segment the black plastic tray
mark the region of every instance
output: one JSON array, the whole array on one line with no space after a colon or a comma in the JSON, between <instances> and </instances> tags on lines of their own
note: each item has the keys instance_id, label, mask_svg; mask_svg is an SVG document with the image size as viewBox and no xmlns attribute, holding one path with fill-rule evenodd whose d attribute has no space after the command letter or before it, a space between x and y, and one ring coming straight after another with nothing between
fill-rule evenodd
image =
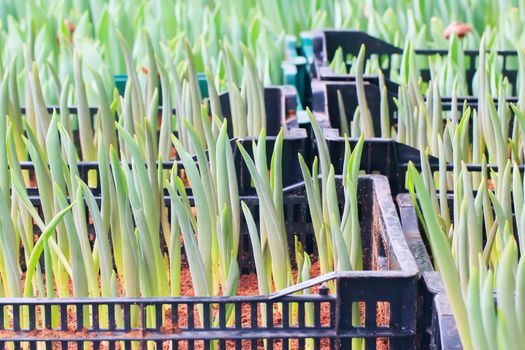
<instances>
[{"instance_id":1,"label":"black plastic tray","mask_svg":"<svg viewBox=\"0 0 525 350\"><path fill-rule=\"evenodd\" d=\"M264 95L267 120L266 134L270 136L277 136L282 126L285 130L285 133L290 130L298 127L296 114L297 104L297 92L294 86L286 85L281 86L268 86L264 88ZM223 116L228 119L231 115L231 111L228 93L228 91L219 95ZM228 134L233 136L233 128L232 123L228 123Z\"/></svg>"},{"instance_id":2,"label":"black plastic tray","mask_svg":"<svg viewBox=\"0 0 525 350\"><path fill-rule=\"evenodd\" d=\"M297 95L295 87L286 85L280 86L269 86L264 88L264 93L267 121L266 134L270 136L277 136L282 126L286 135L298 126L296 114L297 102ZM221 109L225 118L231 118L231 112L228 92L224 92L219 95L221 105ZM81 153L78 129L73 130L75 144L79 153ZM92 123L98 111L98 107L89 107L89 112L92 118ZM47 111L51 114L55 110L59 113L61 107L52 105L47 107ZM67 107L70 114L76 116L78 112L77 106ZM228 134L233 136L233 127L231 121L228 125ZM26 115L26 107L21 107L21 114ZM158 107L159 118L161 118L162 106ZM176 114L175 108L173 108L171 113Z\"/></svg>"},{"instance_id":3,"label":"black plastic tray","mask_svg":"<svg viewBox=\"0 0 525 350\"><path fill-rule=\"evenodd\" d=\"M386 79L390 80L392 66L391 65L393 56L399 56L403 54L403 49L390 44L384 41L369 35L365 32L353 30L329 29L319 30L314 32L313 46L314 50L314 58L313 73L314 77L318 77L322 74L330 74L328 65L332 60L337 49L341 47L344 54L358 55L362 43L366 46L365 60L369 58L373 55L386 59L386 68L381 68ZM517 61L517 51L511 50L500 50L495 52L502 61L502 69L501 74L508 79L513 87L513 95L516 95L517 68L512 68L508 67L509 57ZM466 81L469 83L468 90L469 95L473 93L471 84L477 69L477 59L479 54L479 50L464 50L466 62ZM425 49L416 49L414 50L416 57L421 56L446 55L449 50ZM430 81L430 69L421 69L421 76L424 81Z\"/></svg>"},{"instance_id":4,"label":"black plastic tray","mask_svg":"<svg viewBox=\"0 0 525 350\"><path fill-rule=\"evenodd\" d=\"M424 350L449 350L462 349L461 342L449 301L439 272L435 272L428 251L428 242L422 233L416 211L409 194L405 193L397 195L396 200L405 237L422 275L419 286L418 307L418 348Z\"/></svg>"},{"instance_id":5,"label":"black plastic tray","mask_svg":"<svg viewBox=\"0 0 525 350\"><path fill-rule=\"evenodd\" d=\"M318 80L313 80L311 85L312 89L312 103L311 108L317 119L326 119L329 127L339 129L340 127L340 114L337 91L340 91L345 109L347 118L350 126L350 121L353 120L354 112L359 106L357 94L357 87L354 79L350 79L344 80L332 81ZM379 78L376 76L367 76L364 80L365 95L372 119L375 133L376 136L381 136L381 122L380 118L381 112L381 94L379 86ZM387 92L390 120L390 124L395 127L397 123L397 115L394 100L397 96L397 89Z\"/></svg>"},{"instance_id":6,"label":"black plastic tray","mask_svg":"<svg viewBox=\"0 0 525 350\"><path fill-rule=\"evenodd\" d=\"M457 350L462 349L461 343L455 320L451 308L450 303L443 286L441 277L438 272L425 272L423 275L423 282L424 292L428 295L427 300L431 300L431 314L426 316L424 320L425 324L428 328L428 338L429 344L428 349L435 350Z\"/></svg>"},{"instance_id":7,"label":"black plastic tray","mask_svg":"<svg viewBox=\"0 0 525 350\"><path fill-rule=\"evenodd\" d=\"M320 80L314 79L311 84L312 92L312 100L311 109L319 120L326 120L324 126L339 129L340 127L340 113L337 92L339 90L342 96L347 118L349 118L348 125L353 118L354 112L359 106L357 95L357 88L354 76L346 75L338 75L326 80L322 75ZM376 137L381 135L381 122L380 118L381 112L381 95L378 76L370 75L364 77L364 86L366 99L372 120ZM397 128L398 122L397 109L394 100L398 95L398 84L386 80L388 107L391 127ZM463 110L464 105L473 109L479 110L478 97L474 96L458 96L456 105L459 111ZM442 111L451 111L453 107L452 96L441 97ZM505 102L512 103L518 103L518 97L508 97ZM494 98L495 107L498 108L498 99Z\"/></svg>"},{"instance_id":8,"label":"black plastic tray","mask_svg":"<svg viewBox=\"0 0 525 350\"><path fill-rule=\"evenodd\" d=\"M364 139L363 150L360 169L368 174L379 174L388 177L391 187L392 193L395 195L406 192L405 183L408 166L411 161L418 170L421 166L420 151L415 148L399 142L390 139L378 138ZM330 155L336 174L341 174L344 157L345 138L339 135L339 130L326 127L323 131ZM428 156L430 170L434 172L440 171L438 157ZM482 164L470 164L465 164L466 169L470 172L482 172ZM487 170L497 170L498 166L494 164L487 164ZM349 143L352 149L358 140L354 138L349 138ZM446 166L446 171L453 171L453 164L449 162ZM521 173L525 173L525 165L521 164L517 166ZM313 139L314 149L317 148Z\"/></svg>"},{"instance_id":9,"label":"black plastic tray","mask_svg":"<svg viewBox=\"0 0 525 350\"><path fill-rule=\"evenodd\" d=\"M282 179L284 188L300 182L303 178L297 156L299 154L311 154L311 144L304 129L296 128L289 131L287 135L283 137L283 168ZM252 143L258 138L235 138L230 140L234 157L234 162L236 167L239 193L241 195L255 195L256 191L252 183L252 180L248 169L237 146L237 142L241 143L248 153L252 156ZM99 164L97 161L78 161L79 176L90 188L95 196L100 195ZM29 179L35 180L35 169L32 161L24 161L20 163L23 172L27 172ZM275 136L268 136L266 140L267 162L271 165L271 158L276 138ZM38 185L35 181L31 181L27 188L29 196L38 196ZM171 170L175 161L167 161L162 163L163 168L167 170ZM177 160L179 173L184 169L183 163ZM96 178L96 183L91 183L88 179L89 175L91 179Z\"/></svg>"},{"instance_id":10,"label":"black plastic tray","mask_svg":"<svg viewBox=\"0 0 525 350\"><path fill-rule=\"evenodd\" d=\"M416 303L418 272L417 265L409 251L385 177L366 175L359 178L358 191L365 271L350 271L327 274L268 296L232 297L212 297L77 299L58 299L6 298L0 299L0 334L5 335L0 341L0 347L7 346L37 348L37 344L45 344L46 349L80 348L83 344L98 349L130 349L134 343L141 349L148 344L156 345L157 349L170 345L191 349L210 348L211 341L217 341L219 349L255 349L266 339L269 349L305 349L305 338L313 339L315 349L349 349L352 338L366 338L367 349L376 349L377 339L381 339L390 345L390 349L414 349L416 332ZM318 294L308 295L295 294L305 289L319 285L335 279L337 294L328 296L325 288L320 287ZM364 305L364 323L360 326L352 326L351 309L355 302ZM50 308L59 309L59 328L51 328ZM313 325L305 325L305 309L310 304L315 312ZM256 321L265 306L269 326L262 326ZM378 326L377 308L386 314L388 325ZM307 200L304 194L294 194L307 213ZM233 308L234 321L228 325L225 315L227 308ZM109 311L109 324L102 329L100 315ZM295 216L288 213L296 221L311 227L306 216ZM173 312L166 319L162 318L165 309L186 310L184 314ZM296 308L299 324L291 324L291 306ZM140 322L132 326L129 315L137 311ZM123 325L117 326L115 313L124 317ZM323 313L329 312L329 321L321 322ZM20 322L26 318L24 312L28 312L29 318L27 326ZM199 308L203 314L203 321L197 323ZM219 315L217 323L211 322L211 315ZM281 314L274 306L282 307ZM88 313L87 322L82 317ZM152 320L155 326L147 326ZM41 323L42 313L46 316Z\"/></svg>"},{"instance_id":11,"label":"black plastic tray","mask_svg":"<svg viewBox=\"0 0 525 350\"><path fill-rule=\"evenodd\" d=\"M389 180L392 191L395 195L406 191L405 186L405 178L409 162L412 161L417 167L420 163L420 153L417 149L390 139L378 138L364 139L364 144L360 169L369 174L380 174L386 176ZM345 138L340 135L338 130L328 128L323 130L325 139L327 143L330 155L336 174L341 174L344 158ZM434 168L437 169L439 162L437 158L429 157L429 160ZM350 138L349 142L352 149L357 142L357 139Z\"/></svg>"}]
</instances>

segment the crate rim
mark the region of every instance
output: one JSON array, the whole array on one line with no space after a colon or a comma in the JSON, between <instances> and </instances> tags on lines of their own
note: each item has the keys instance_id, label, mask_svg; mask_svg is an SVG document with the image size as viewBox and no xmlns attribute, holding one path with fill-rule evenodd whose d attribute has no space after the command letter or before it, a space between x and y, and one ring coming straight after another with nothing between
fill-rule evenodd
<instances>
[{"instance_id":1,"label":"crate rim","mask_svg":"<svg viewBox=\"0 0 525 350\"><path fill-rule=\"evenodd\" d=\"M462 349L461 342L448 296L444 287L442 278L439 271L435 271L426 246L423 241L423 237L419 228L419 219L417 215L409 193L401 193L397 195L395 200L399 210L401 223L403 228L404 234L411 247L411 253L416 259L420 273L420 281L421 285L419 289L418 296L422 301L418 308L422 311L418 313L418 323L423 328L419 330L424 333L428 331L428 343L420 344L423 349L427 348L439 350L449 350ZM435 335L439 332L439 336Z\"/></svg>"},{"instance_id":2,"label":"crate rim","mask_svg":"<svg viewBox=\"0 0 525 350\"><path fill-rule=\"evenodd\" d=\"M328 32L331 33L339 33L358 34L376 41L380 41L386 45L390 46L393 50L398 51L396 53L403 54L403 49L388 42L376 37L369 34L365 31L353 29L348 29L340 28L342 29L326 28L313 29L315 30L310 31L314 37L321 35L324 37L324 33ZM427 49L415 48L414 50L416 54L447 54L449 50L447 49ZM503 50L499 49L494 51L497 55L508 56L517 56L518 52L515 50ZM479 55L479 49L464 49L463 52L467 55L473 55L471 54ZM486 52L490 52L493 50L487 49ZM323 48L326 49L325 45Z\"/></svg>"}]
</instances>

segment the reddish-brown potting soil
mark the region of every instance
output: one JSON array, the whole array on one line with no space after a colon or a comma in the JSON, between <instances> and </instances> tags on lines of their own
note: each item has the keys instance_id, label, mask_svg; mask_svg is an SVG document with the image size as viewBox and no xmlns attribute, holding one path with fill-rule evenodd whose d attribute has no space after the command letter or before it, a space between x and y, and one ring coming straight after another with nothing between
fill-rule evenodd
<instances>
[{"instance_id":1,"label":"reddish-brown potting soil","mask_svg":"<svg viewBox=\"0 0 525 350\"><path fill-rule=\"evenodd\" d=\"M36 176L35 178L31 177L29 180L29 182L28 187L31 188L37 188L38 186L38 184L36 180Z\"/></svg>"}]
</instances>

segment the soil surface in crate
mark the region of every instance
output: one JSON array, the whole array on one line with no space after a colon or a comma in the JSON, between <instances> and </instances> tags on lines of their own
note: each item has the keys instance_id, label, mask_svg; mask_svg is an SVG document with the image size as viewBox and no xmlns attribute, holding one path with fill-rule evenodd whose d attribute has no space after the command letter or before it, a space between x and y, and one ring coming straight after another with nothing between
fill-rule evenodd
<instances>
[{"instance_id":1,"label":"soil surface in crate","mask_svg":"<svg viewBox=\"0 0 525 350\"><path fill-rule=\"evenodd\" d=\"M117 335L122 336L121 332L91 332L86 329L77 329L76 321L73 313L68 313L68 330L63 331L42 329L41 318L41 309L37 308L37 326L41 329L23 333L29 336L36 336L49 339L57 338L86 338ZM174 326L171 322L172 310L167 308L164 313L165 321L159 332L163 334L180 333L179 327L187 327L187 309L179 308L178 312L179 324ZM237 296L253 296L258 295L257 275L253 273L240 275ZM195 296L190 271L185 265L181 272L181 296ZM330 326L330 303L322 303L321 308L321 325ZM250 306L243 303L241 324L245 327L249 327L251 323ZM125 333L128 338L147 338L149 331L135 330ZM282 324L281 312L275 305L273 315L273 325L280 328ZM377 322L381 325L388 325L388 320L383 308L379 308L377 314ZM311 278L320 276L320 266L318 262L313 262L311 268ZM3 329L0 333L0 339L8 339L15 335L20 333ZM377 349L381 350L389 348L387 339L377 339ZM251 350L251 342L248 340L241 340L241 350ZM320 350L330 349L330 343L328 339L322 339ZM198 328L202 326L199 320L197 308L194 308L195 327ZM180 341L177 349L184 350L189 349L188 342ZM204 342L195 341L194 350L205 349ZM274 340L273 347L276 350L282 349L282 340ZM235 341L226 341L226 349L235 349ZM293 349L298 347L298 340L291 340L288 348ZM257 349L264 349L264 342L260 339L257 343ZM163 342L163 350L171 349L170 342ZM124 295L121 283L117 281L119 295ZM314 294L318 294L318 286L314 286L310 291ZM262 327L262 320L258 312L257 324ZM53 349L62 349L60 343L53 344ZM77 349L76 344L70 343L68 349ZM364 325L364 308L361 309L362 322ZM212 309L212 316L218 312L218 307ZM293 269L294 280L297 276L297 270ZM109 348L102 343L100 349ZM120 349L121 345L117 343L115 348ZM69 290L72 295L72 287L70 283ZM25 274L22 278L22 286L25 279ZM12 318L10 323L12 327Z\"/></svg>"}]
</instances>

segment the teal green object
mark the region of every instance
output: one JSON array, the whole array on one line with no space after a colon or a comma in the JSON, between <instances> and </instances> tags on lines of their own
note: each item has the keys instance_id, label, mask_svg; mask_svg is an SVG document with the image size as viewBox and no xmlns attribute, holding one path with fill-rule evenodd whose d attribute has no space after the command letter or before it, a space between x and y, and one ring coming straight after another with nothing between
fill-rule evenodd
<instances>
[{"instance_id":1,"label":"teal green object","mask_svg":"<svg viewBox=\"0 0 525 350\"><path fill-rule=\"evenodd\" d=\"M307 102L309 82L307 74L307 62L305 58L301 56L297 56L292 59L285 61L281 66L283 73L283 78L284 84L289 85L295 86L297 93L297 110L303 110Z\"/></svg>"},{"instance_id":2,"label":"teal green object","mask_svg":"<svg viewBox=\"0 0 525 350\"><path fill-rule=\"evenodd\" d=\"M118 91L121 96L124 96L126 85L128 79L128 75L126 74L117 74L113 76L114 82L115 85ZM203 73L198 73L198 81L201 92L201 94L203 98L207 98L208 96L208 88L207 84L206 75Z\"/></svg>"},{"instance_id":3,"label":"teal green object","mask_svg":"<svg viewBox=\"0 0 525 350\"><path fill-rule=\"evenodd\" d=\"M306 59L309 64L314 61L313 60L314 51L313 48L313 42L314 34L311 32L302 32L300 35L301 43L300 50L301 48L301 53Z\"/></svg>"},{"instance_id":4,"label":"teal green object","mask_svg":"<svg viewBox=\"0 0 525 350\"><path fill-rule=\"evenodd\" d=\"M117 74L113 76L115 86L121 96L124 96L126 85L128 79L128 75L126 74Z\"/></svg>"},{"instance_id":5,"label":"teal green object","mask_svg":"<svg viewBox=\"0 0 525 350\"><path fill-rule=\"evenodd\" d=\"M298 56L297 47L297 39L295 36L291 35L287 35L285 38L285 55L286 59L292 59Z\"/></svg>"},{"instance_id":6,"label":"teal green object","mask_svg":"<svg viewBox=\"0 0 525 350\"><path fill-rule=\"evenodd\" d=\"M120 96L124 96L127 82L128 78L128 74L118 74L113 76L115 87L116 87L118 91ZM163 105L162 104L162 89L160 83L159 84L158 88L159 98L159 106Z\"/></svg>"},{"instance_id":7,"label":"teal green object","mask_svg":"<svg viewBox=\"0 0 525 350\"><path fill-rule=\"evenodd\" d=\"M208 86L206 77L205 73L199 73L197 74L199 87L201 92L202 98L206 98L209 97Z\"/></svg>"}]
</instances>

